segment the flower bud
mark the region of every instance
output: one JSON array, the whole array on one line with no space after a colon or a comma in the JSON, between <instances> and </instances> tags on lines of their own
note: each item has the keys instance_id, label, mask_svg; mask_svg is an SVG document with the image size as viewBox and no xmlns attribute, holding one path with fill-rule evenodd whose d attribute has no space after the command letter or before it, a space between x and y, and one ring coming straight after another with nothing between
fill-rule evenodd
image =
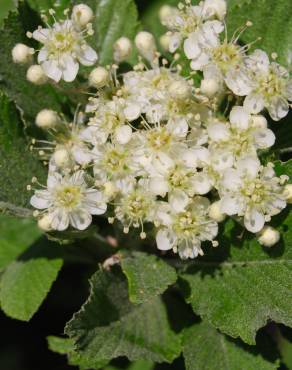
<instances>
[{"instance_id":1,"label":"flower bud","mask_svg":"<svg viewBox=\"0 0 292 370\"><path fill-rule=\"evenodd\" d=\"M92 71L89 76L89 82L90 86L94 87L98 89L104 87L109 81L109 71L102 67L98 67L93 70Z\"/></svg>"},{"instance_id":2,"label":"flower bud","mask_svg":"<svg viewBox=\"0 0 292 370\"><path fill-rule=\"evenodd\" d=\"M213 97L218 91L219 90L219 86L218 82L214 79L204 79L201 81L201 85L200 89L203 94L209 97Z\"/></svg>"},{"instance_id":3,"label":"flower bud","mask_svg":"<svg viewBox=\"0 0 292 370\"><path fill-rule=\"evenodd\" d=\"M287 184L286 186L285 184L284 191L284 195L286 199L286 201L288 204L292 204L292 184Z\"/></svg>"},{"instance_id":4,"label":"flower bud","mask_svg":"<svg viewBox=\"0 0 292 370\"><path fill-rule=\"evenodd\" d=\"M260 115L255 115L251 117L253 118L252 119L254 126L255 126L259 128L267 128L267 120L264 116Z\"/></svg>"},{"instance_id":5,"label":"flower bud","mask_svg":"<svg viewBox=\"0 0 292 370\"><path fill-rule=\"evenodd\" d=\"M143 57L149 61L153 61L155 57L156 50L157 50L155 41L154 37L151 33L143 31L138 33L135 39L135 44L138 50Z\"/></svg>"},{"instance_id":6,"label":"flower bud","mask_svg":"<svg viewBox=\"0 0 292 370\"><path fill-rule=\"evenodd\" d=\"M183 100L189 98L191 94L191 87L186 80L180 80L178 81L174 81L169 87L169 92L172 97L175 98Z\"/></svg>"},{"instance_id":7,"label":"flower bud","mask_svg":"<svg viewBox=\"0 0 292 370\"><path fill-rule=\"evenodd\" d=\"M117 128L115 132L115 138L118 143L123 145L128 143L130 140L132 136L132 130L130 126L124 125L122 126Z\"/></svg>"},{"instance_id":8,"label":"flower bud","mask_svg":"<svg viewBox=\"0 0 292 370\"><path fill-rule=\"evenodd\" d=\"M159 41L161 46L165 51L169 51L170 43L170 37L167 33L161 36Z\"/></svg>"},{"instance_id":9,"label":"flower bud","mask_svg":"<svg viewBox=\"0 0 292 370\"><path fill-rule=\"evenodd\" d=\"M172 15L176 9L176 8L173 7L168 5L165 5L161 7L159 11L159 17L162 24L164 24Z\"/></svg>"},{"instance_id":10,"label":"flower bud","mask_svg":"<svg viewBox=\"0 0 292 370\"><path fill-rule=\"evenodd\" d=\"M226 217L226 215L225 214L221 212L220 201L215 201L217 202L212 203L209 209L209 217L215 221L219 223L224 221Z\"/></svg>"},{"instance_id":11,"label":"flower bud","mask_svg":"<svg viewBox=\"0 0 292 370\"><path fill-rule=\"evenodd\" d=\"M270 226L266 226L258 233L258 237L257 239L259 243L263 246L267 247L271 247L275 245L280 239L280 234L277 230Z\"/></svg>"},{"instance_id":12,"label":"flower bud","mask_svg":"<svg viewBox=\"0 0 292 370\"><path fill-rule=\"evenodd\" d=\"M47 82L48 81L48 77L47 76L40 65L31 65L27 71L26 77L28 81L36 85L41 85Z\"/></svg>"},{"instance_id":13,"label":"flower bud","mask_svg":"<svg viewBox=\"0 0 292 370\"><path fill-rule=\"evenodd\" d=\"M63 168L67 166L70 162L70 158L69 154L67 150L63 148L56 150L53 156L55 163L58 167Z\"/></svg>"},{"instance_id":14,"label":"flower bud","mask_svg":"<svg viewBox=\"0 0 292 370\"><path fill-rule=\"evenodd\" d=\"M44 215L43 217L38 220L38 227L42 230L46 232L50 231L51 229L52 231L51 222L51 217L48 215Z\"/></svg>"},{"instance_id":15,"label":"flower bud","mask_svg":"<svg viewBox=\"0 0 292 370\"><path fill-rule=\"evenodd\" d=\"M93 12L91 8L85 4L81 4L74 6L72 12L72 18L79 26L84 27L93 19Z\"/></svg>"},{"instance_id":16,"label":"flower bud","mask_svg":"<svg viewBox=\"0 0 292 370\"><path fill-rule=\"evenodd\" d=\"M119 63L125 60L131 55L132 49L132 44L130 40L126 37L121 37L115 42L113 47L114 53L114 60L118 63Z\"/></svg>"},{"instance_id":17,"label":"flower bud","mask_svg":"<svg viewBox=\"0 0 292 370\"><path fill-rule=\"evenodd\" d=\"M36 125L41 128L44 129L49 129L55 127L60 121L60 119L57 112L47 109L43 109L45 110L40 111L37 116L36 119Z\"/></svg>"},{"instance_id":18,"label":"flower bud","mask_svg":"<svg viewBox=\"0 0 292 370\"><path fill-rule=\"evenodd\" d=\"M31 62L32 60L32 56L34 53L34 49L30 48L26 45L21 43L17 43L12 50L12 58L14 63L21 64L27 64Z\"/></svg>"}]
</instances>

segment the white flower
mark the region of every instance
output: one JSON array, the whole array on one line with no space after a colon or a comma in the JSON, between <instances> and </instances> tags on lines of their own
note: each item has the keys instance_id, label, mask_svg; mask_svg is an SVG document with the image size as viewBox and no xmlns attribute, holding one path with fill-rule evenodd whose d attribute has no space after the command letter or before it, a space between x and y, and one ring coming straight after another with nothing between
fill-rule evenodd
<instances>
[{"instance_id":1,"label":"white flower","mask_svg":"<svg viewBox=\"0 0 292 370\"><path fill-rule=\"evenodd\" d=\"M232 82L228 84L230 89L237 95L242 96L246 96L244 103L245 108L252 113L257 114L266 108L273 120L278 121L287 115L289 110L289 101L292 101L292 81L287 70L275 62L270 63L268 55L263 50L256 50L246 59L245 63L249 72L248 74L235 71Z\"/></svg>"},{"instance_id":2,"label":"white flower","mask_svg":"<svg viewBox=\"0 0 292 370\"><path fill-rule=\"evenodd\" d=\"M67 20L54 23L52 27L48 28L44 28L40 27L32 33L32 37L44 45L38 53L38 62L42 67L47 76L57 82L58 82L62 79L68 82L72 82L76 78L79 68L79 63L86 66L91 66L95 64L97 60L97 53L85 42L86 34L91 34L92 32L91 28L89 27L84 30L80 30L80 25L73 20L67 19Z\"/></svg>"},{"instance_id":3,"label":"white flower","mask_svg":"<svg viewBox=\"0 0 292 370\"><path fill-rule=\"evenodd\" d=\"M277 214L286 207L286 202L280 178L275 177L274 171L270 165L266 167L261 167L259 160L253 157L247 157L237 162L237 169L229 169L225 171L219 189L221 200L221 211L229 215L236 215L244 217L244 226L251 232L256 233L262 229L266 221L269 221L272 216Z\"/></svg>"},{"instance_id":4,"label":"white flower","mask_svg":"<svg viewBox=\"0 0 292 370\"><path fill-rule=\"evenodd\" d=\"M141 232L140 236L144 239L146 236L144 232L143 224L146 222L150 222L154 220L153 219L155 208L155 196L149 192L146 191L144 187L139 185L131 189L128 192L120 196L117 201L118 205L115 209L115 213L117 218L121 221L124 226L124 232L126 233L129 231L130 227L141 228Z\"/></svg>"},{"instance_id":5,"label":"white flower","mask_svg":"<svg viewBox=\"0 0 292 370\"><path fill-rule=\"evenodd\" d=\"M63 177L57 173L49 173L46 190L37 190L31 199L31 205L40 210L45 210L47 224L50 223L50 227L54 230L62 231L67 229L70 225L79 230L84 230L92 223L92 215L100 215L105 213L107 208L106 204L101 192L95 189L87 187L84 177L85 175L84 171L79 171L70 176Z\"/></svg>"},{"instance_id":6,"label":"white flower","mask_svg":"<svg viewBox=\"0 0 292 370\"><path fill-rule=\"evenodd\" d=\"M259 149L266 149L275 144L275 135L270 129L261 126L257 128L256 124L260 120L254 121L251 114L243 107L236 106L231 110L230 117L230 123L217 121L208 125L207 129L210 141L209 140L210 145L209 149L213 152L220 150L225 151L226 155L228 152L233 158L233 162L243 156L250 155L256 156Z\"/></svg>"},{"instance_id":7,"label":"white flower","mask_svg":"<svg viewBox=\"0 0 292 370\"><path fill-rule=\"evenodd\" d=\"M218 227L217 223L210 219L208 215L208 211L210 203L207 198L199 197L194 197L187 208L180 212L175 212L169 204L161 201L157 206L157 220L161 225L156 236L157 247L161 250L172 250L179 253L180 257L184 259L191 258L195 258L199 255L204 255L200 244L204 241L210 241L214 239L218 232Z\"/></svg>"}]
</instances>

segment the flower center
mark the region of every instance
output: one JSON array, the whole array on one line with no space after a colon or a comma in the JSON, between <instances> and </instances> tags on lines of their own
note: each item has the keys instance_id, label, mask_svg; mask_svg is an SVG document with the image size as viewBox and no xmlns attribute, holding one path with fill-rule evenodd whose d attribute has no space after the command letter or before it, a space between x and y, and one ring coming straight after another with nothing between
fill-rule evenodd
<instances>
[{"instance_id":1,"label":"flower center","mask_svg":"<svg viewBox=\"0 0 292 370\"><path fill-rule=\"evenodd\" d=\"M73 185L65 185L57 190L56 193L56 202L58 206L65 208L73 208L77 206L80 202L82 198L81 188Z\"/></svg>"},{"instance_id":2,"label":"flower center","mask_svg":"<svg viewBox=\"0 0 292 370\"><path fill-rule=\"evenodd\" d=\"M148 144L152 149L157 150L167 149L170 145L172 141L172 136L164 127L160 129L154 129L148 132L147 138Z\"/></svg>"},{"instance_id":3,"label":"flower center","mask_svg":"<svg viewBox=\"0 0 292 370\"><path fill-rule=\"evenodd\" d=\"M260 76L258 80L259 84L259 87L258 92L265 96L266 99L273 98L274 96L281 95L285 87L285 83L284 79L279 77L272 69L268 74L264 74Z\"/></svg>"},{"instance_id":4,"label":"flower center","mask_svg":"<svg viewBox=\"0 0 292 370\"><path fill-rule=\"evenodd\" d=\"M226 73L230 67L233 67L239 64L242 59L239 46L235 45L236 44L228 43L224 42L223 44L213 50L213 59L217 65L222 71L222 72Z\"/></svg>"}]
</instances>

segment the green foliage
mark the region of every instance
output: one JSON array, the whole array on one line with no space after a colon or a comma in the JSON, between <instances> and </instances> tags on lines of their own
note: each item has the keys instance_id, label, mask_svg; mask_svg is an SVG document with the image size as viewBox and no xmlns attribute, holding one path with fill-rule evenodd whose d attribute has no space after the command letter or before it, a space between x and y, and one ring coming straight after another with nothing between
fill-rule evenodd
<instances>
[{"instance_id":1,"label":"green foliage","mask_svg":"<svg viewBox=\"0 0 292 370\"><path fill-rule=\"evenodd\" d=\"M56 11L56 16L61 16L63 11L67 8L70 8L71 2L70 0L57 0L59 1L51 0L28 0L28 2L32 9L33 9L39 12L47 14L49 9L52 8Z\"/></svg>"},{"instance_id":2,"label":"green foliage","mask_svg":"<svg viewBox=\"0 0 292 370\"><path fill-rule=\"evenodd\" d=\"M15 9L17 5L17 0L3 0L1 1L0 14L0 26L1 26L4 20L8 15L10 11L15 10Z\"/></svg>"},{"instance_id":3,"label":"green foliage","mask_svg":"<svg viewBox=\"0 0 292 370\"><path fill-rule=\"evenodd\" d=\"M37 245L29 249L7 267L1 275L0 286L0 305L5 314L11 317L19 320L28 321L38 309L41 304L47 295L61 268L63 263L61 258L57 258L52 254L52 250L46 245Z\"/></svg>"},{"instance_id":4,"label":"green foliage","mask_svg":"<svg viewBox=\"0 0 292 370\"><path fill-rule=\"evenodd\" d=\"M272 370L278 368L277 364L272 364L268 362L261 357L249 352L239 344L232 341L211 326L203 322L192 326L184 331L183 342L183 354L186 366L186 370L249 370L253 369L260 370Z\"/></svg>"},{"instance_id":5,"label":"green foliage","mask_svg":"<svg viewBox=\"0 0 292 370\"><path fill-rule=\"evenodd\" d=\"M35 241L38 239L41 234L40 230L36 226L35 221L30 219L20 219L11 217L4 215L0 215L0 270L7 266L11 262L15 259Z\"/></svg>"},{"instance_id":6,"label":"green foliage","mask_svg":"<svg viewBox=\"0 0 292 370\"><path fill-rule=\"evenodd\" d=\"M101 361L93 362L87 359L74 351L74 343L71 339L67 338L63 338L51 336L47 338L48 342L49 349L54 352L64 355L68 355L68 361L69 365L75 366L79 366L80 370L85 370L91 368L99 369L106 365L108 361Z\"/></svg>"},{"instance_id":7,"label":"green foliage","mask_svg":"<svg viewBox=\"0 0 292 370\"><path fill-rule=\"evenodd\" d=\"M279 176L284 175L289 176L289 183L292 183L292 160L290 160L286 162L276 161L274 162L275 166L275 171L278 177Z\"/></svg>"},{"instance_id":8,"label":"green foliage","mask_svg":"<svg viewBox=\"0 0 292 370\"><path fill-rule=\"evenodd\" d=\"M24 3L20 1L18 12L11 12L5 21L4 26L0 33L0 48L1 52L0 65L0 72L1 78L0 83L0 87L7 95L10 99L14 100L17 106L22 112L26 121L34 122L35 117L40 110L45 108L49 108L57 110L61 110L61 105L66 99L60 95L49 85L38 86L30 84L26 79L26 74L27 66L21 66L12 62L11 51L16 44L21 42L29 45L30 41L26 36L26 32L35 30L41 22L38 16Z\"/></svg>"},{"instance_id":9,"label":"green foliage","mask_svg":"<svg viewBox=\"0 0 292 370\"><path fill-rule=\"evenodd\" d=\"M292 2L289 0L279 0L275 2L274 0L259 0L245 1L245 0L238 2L233 0L229 9L227 26L229 35L232 35L235 29L243 25L248 21L252 21L253 25L241 36L241 40L245 43L249 43L254 41L261 37L261 40L256 43L252 46L252 49L261 48L270 54L276 52L279 57L279 62L287 66L291 66L291 55L292 41L290 36L292 31L292 20L291 16L292 8Z\"/></svg>"},{"instance_id":10,"label":"green foliage","mask_svg":"<svg viewBox=\"0 0 292 370\"><path fill-rule=\"evenodd\" d=\"M121 263L122 269L127 277L129 286L129 295L130 301L136 304L147 302L157 295L162 294L167 288L169 286L175 283L177 276L174 268L173 268L160 259L154 256L139 252L134 252L130 254L126 253L122 258Z\"/></svg>"},{"instance_id":11,"label":"green foliage","mask_svg":"<svg viewBox=\"0 0 292 370\"><path fill-rule=\"evenodd\" d=\"M227 223L225 232L219 247L228 251L228 257L222 261L222 252L210 261L197 261L187 272L182 275L183 280L189 284L185 289L185 293L195 312L225 333L233 337L241 337L247 344L254 344L257 330L265 325L269 319L292 326L292 298L290 293L292 288L292 251L291 247L292 239L291 225L292 221L292 214L286 214L286 219L282 214L279 229L283 238L281 242L270 251L266 250L257 243L255 239L246 233L240 236L241 231L231 220Z\"/></svg>"},{"instance_id":12,"label":"green foliage","mask_svg":"<svg viewBox=\"0 0 292 370\"><path fill-rule=\"evenodd\" d=\"M20 207L28 207L30 195L26 188L34 175L42 181L45 176L45 170L37 158L36 155L29 151L29 144L22 132L23 129L19 114L15 106L4 94L0 92L0 208L14 214L21 216L27 216L28 212Z\"/></svg>"},{"instance_id":13,"label":"green foliage","mask_svg":"<svg viewBox=\"0 0 292 370\"><path fill-rule=\"evenodd\" d=\"M66 326L65 333L73 338L78 352L84 357L93 361L110 360L119 356L125 356L132 360L146 359L157 362L171 362L180 354L180 337L171 330L165 307L160 298L156 297L146 303L139 305L133 305L128 299L127 283L120 273L99 271L91 278L91 291L89 299L81 309Z\"/></svg>"}]
</instances>

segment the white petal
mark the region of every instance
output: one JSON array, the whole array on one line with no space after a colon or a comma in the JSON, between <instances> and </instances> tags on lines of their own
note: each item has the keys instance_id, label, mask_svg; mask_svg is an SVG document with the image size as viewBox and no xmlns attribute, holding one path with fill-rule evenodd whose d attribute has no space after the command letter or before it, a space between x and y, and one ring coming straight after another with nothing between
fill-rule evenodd
<instances>
[{"instance_id":1,"label":"white petal","mask_svg":"<svg viewBox=\"0 0 292 370\"><path fill-rule=\"evenodd\" d=\"M266 129L262 128L264 129L259 129L254 132L255 142L257 147L261 149L269 148L270 147L274 145L275 143L276 138L273 132L269 129Z\"/></svg>"},{"instance_id":2,"label":"white petal","mask_svg":"<svg viewBox=\"0 0 292 370\"><path fill-rule=\"evenodd\" d=\"M60 208L59 208L54 211L55 212L50 213L51 220L51 226L54 230L63 231L67 229L69 225L69 218L68 213L64 210Z\"/></svg>"},{"instance_id":3,"label":"white petal","mask_svg":"<svg viewBox=\"0 0 292 370\"><path fill-rule=\"evenodd\" d=\"M159 230L156 236L156 241L158 249L163 250L171 250L176 244L176 235L168 230Z\"/></svg>"},{"instance_id":4,"label":"white petal","mask_svg":"<svg viewBox=\"0 0 292 370\"><path fill-rule=\"evenodd\" d=\"M79 209L69 214L70 224L75 228L79 230L85 230L90 225L92 221L92 217L89 213L89 212L83 209Z\"/></svg>"},{"instance_id":5,"label":"white petal","mask_svg":"<svg viewBox=\"0 0 292 370\"><path fill-rule=\"evenodd\" d=\"M253 84L246 71L244 70L238 70L234 68L233 68L226 73L225 82L229 89L235 94L239 96L246 96L250 94L251 93Z\"/></svg>"},{"instance_id":6,"label":"white petal","mask_svg":"<svg viewBox=\"0 0 292 370\"><path fill-rule=\"evenodd\" d=\"M191 65L191 69L196 71L200 70L201 72L207 64L208 64L210 59L207 53L201 52L197 57L192 59Z\"/></svg>"},{"instance_id":7,"label":"white petal","mask_svg":"<svg viewBox=\"0 0 292 370\"><path fill-rule=\"evenodd\" d=\"M85 49L79 54L78 59L82 65L86 66L90 66L94 65L97 61L98 60L98 56L95 50L89 46L87 45Z\"/></svg>"},{"instance_id":8,"label":"white petal","mask_svg":"<svg viewBox=\"0 0 292 370\"><path fill-rule=\"evenodd\" d=\"M258 94L254 94L252 93L247 96L244 101L244 108L249 112L255 114L260 113L264 108L264 101L262 96Z\"/></svg>"},{"instance_id":9,"label":"white petal","mask_svg":"<svg viewBox=\"0 0 292 370\"><path fill-rule=\"evenodd\" d=\"M64 62L63 77L64 81L69 82L70 82L74 81L78 73L79 68L79 64L71 57L69 56L65 58Z\"/></svg>"},{"instance_id":10,"label":"white petal","mask_svg":"<svg viewBox=\"0 0 292 370\"><path fill-rule=\"evenodd\" d=\"M267 73L270 65L269 58L266 52L262 51L264 50L256 49L246 60L246 64L248 68L251 68L256 71L259 70L259 72L263 73Z\"/></svg>"},{"instance_id":11,"label":"white petal","mask_svg":"<svg viewBox=\"0 0 292 370\"><path fill-rule=\"evenodd\" d=\"M263 214L258 211L254 208L253 209L246 213L244 219L244 224L247 230L253 233L259 232L264 226L265 222L265 219Z\"/></svg>"},{"instance_id":12,"label":"white petal","mask_svg":"<svg viewBox=\"0 0 292 370\"><path fill-rule=\"evenodd\" d=\"M38 41L42 43L45 43L49 35L50 31L49 29L45 28L40 28L42 29L35 30L33 33L33 38Z\"/></svg>"},{"instance_id":13,"label":"white petal","mask_svg":"<svg viewBox=\"0 0 292 370\"><path fill-rule=\"evenodd\" d=\"M257 175L259 171L261 163L260 162L258 159L258 158L252 156L248 156L241 159L237 162L237 168L239 172L243 176L247 176L251 179L255 178Z\"/></svg>"},{"instance_id":14,"label":"white petal","mask_svg":"<svg viewBox=\"0 0 292 370\"><path fill-rule=\"evenodd\" d=\"M75 161L79 164L84 165L90 163L92 159L92 155L87 148L83 148L78 146L74 146L72 149L72 153Z\"/></svg>"},{"instance_id":15,"label":"white petal","mask_svg":"<svg viewBox=\"0 0 292 370\"><path fill-rule=\"evenodd\" d=\"M271 117L274 121L278 121L285 117L288 114L289 110L289 106L288 101L281 97L274 97L270 103L268 107L268 110Z\"/></svg>"},{"instance_id":16,"label":"white petal","mask_svg":"<svg viewBox=\"0 0 292 370\"><path fill-rule=\"evenodd\" d=\"M223 188L223 189L231 191L235 191L239 190L242 185L242 180L240 176L240 174L237 170L230 168L231 169L227 169L224 173L221 181L221 185Z\"/></svg>"},{"instance_id":17,"label":"white petal","mask_svg":"<svg viewBox=\"0 0 292 370\"><path fill-rule=\"evenodd\" d=\"M41 65L43 69L45 74L50 78L54 80L55 82L59 82L61 79L62 75L62 71L58 63L54 60L50 60L46 61Z\"/></svg>"},{"instance_id":18,"label":"white petal","mask_svg":"<svg viewBox=\"0 0 292 370\"><path fill-rule=\"evenodd\" d=\"M220 204L220 208L221 212L231 216L231 215L235 215L239 213L240 213L241 209L239 202L237 198L230 195L227 195L222 198L221 199Z\"/></svg>"},{"instance_id":19,"label":"white petal","mask_svg":"<svg viewBox=\"0 0 292 370\"><path fill-rule=\"evenodd\" d=\"M151 192L156 195L161 195L159 196L165 197L166 193L168 192L169 188L167 181L162 177L156 177L151 179L150 180L149 187Z\"/></svg>"},{"instance_id":20,"label":"white petal","mask_svg":"<svg viewBox=\"0 0 292 370\"><path fill-rule=\"evenodd\" d=\"M49 208L52 204L52 199L51 195L48 191L44 190L40 191L36 191L35 195L32 196L30 200L30 204L35 208L40 209L44 209Z\"/></svg>"},{"instance_id":21,"label":"white petal","mask_svg":"<svg viewBox=\"0 0 292 370\"><path fill-rule=\"evenodd\" d=\"M115 132L115 138L118 143L122 145L127 144L130 140L132 136L132 130L130 126L124 125L119 127L118 127Z\"/></svg>"},{"instance_id":22,"label":"white petal","mask_svg":"<svg viewBox=\"0 0 292 370\"><path fill-rule=\"evenodd\" d=\"M170 36L169 50L172 54L173 53L177 50L180 45L181 41L181 37L180 33L175 33Z\"/></svg>"},{"instance_id":23,"label":"white petal","mask_svg":"<svg viewBox=\"0 0 292 370\"><path fill-rule=\"evenodd\" d=\"M186 193L180 190L177 189L169 193L169 200L168 198L169 203L173 209L177 212L179 212L183 211L190 201L188 195L187 197Z\"/></svg>"},{"instance_id":24,"label":"white petal","mask_svg":"<svg viewBox=\"0 0 292 370\"><path fill-rule=\"evenodd\" d=\"M217 122L219 123L217 123L211 124L207 126L207 131L209 136L211 140L216 142L219 141L226 141L230 137L230 133L228 128L226 124Z\"/></svg>"},{"instance_id":25,"label":"white petal","mask_svg":"<svg viewBox=\"0 0 292 370\"><path fill-rule=\"evenodd\" d=\"M201 49L198 42L197 37L198 36L194 33L193 32L184 42L184 50L185 54L188 59L193 59L197 58L200 54L201 53Z\"/></svg>"},{"instance_id":26,"label":"white petal","mask_svg":"<svg viewBox=\"0 0 292 370\"><path fill-rule=\"evenodd\" d=\"M195 193L202 195L207 194L212 188L212 182L208 175L207 175L203 173L198 173L194 178L192 181L192 184L195 191Z\"/></svg>"},{"instance_id":27,"label":"white petal","mask_svg":"<svg viewBox=\"0 0 292 370\"><path fill-rule=\"evenodd\" d=\"M39 53L38 56L38 63L40 64L47 60L48 56L48 53L46 48L42 48Z\"/></svg>"},{"instance_id":28,"label":"white petal","mask_svg":"<svg viewBox=\"0 0 292 370\"><path fill-rule=\"evenodd\" d=\"M62 175L56 172L49 172L47 180L47 185L48 189L53 189L62 182Z\"/></svg>"},{"instance_id":29,"label":"white petal","mask_svg":"<svg viewBox=\"0 0 292 370\"><path fill-rule=\"evenodd\" d=\"M141 113L141 109L139 105L131 103L124 109L124 113L127 120L132 121L136 120L140 115Z\"/></svg>"},{"instance_id":30,"label":"white petal","mask_svg":"<svg viewBox=\"0 0 292 370\"><path fill-rule=\"evenodd\" d=\"M233 127L235 127L241 130L245 130L249 127L249 123L251 118L250 114L243 108L245 107L238 106L234 106L230 113L230 121Z\"/></svg>"}]
</instances>

